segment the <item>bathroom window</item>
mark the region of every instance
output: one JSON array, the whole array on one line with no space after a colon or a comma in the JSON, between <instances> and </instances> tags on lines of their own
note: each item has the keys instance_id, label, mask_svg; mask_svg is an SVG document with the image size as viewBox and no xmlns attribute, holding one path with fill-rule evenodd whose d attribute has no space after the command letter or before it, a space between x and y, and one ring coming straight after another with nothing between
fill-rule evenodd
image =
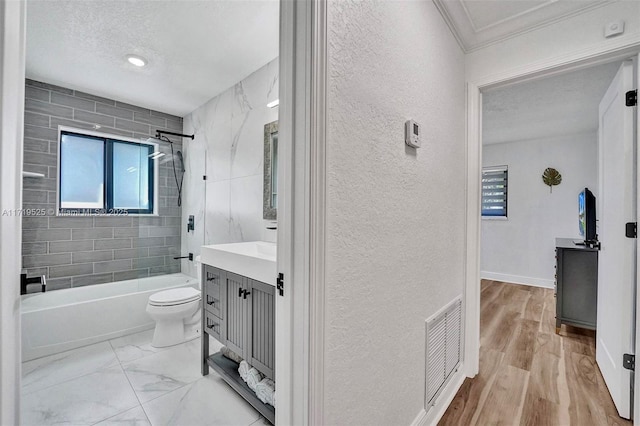
<instances>
[{"instance_id":1,"label":"bathroom window","mask_svg":"<svg viewBox=\"0 0 640 426\"><path fill-rule=\"evenodd\" d=\"M154 214L155 162L157 145L121 139L93 132L85 134L75 131L61 130L59 146L58 212L64 214L80 214L84 213L103 214Z\"/></svg>"},{"instance_id":2,"label":"bathroom window","mask_svg":"<svg viewBox=\"0 0 640 426\"><path fill-rule=\"evenodd\" d=\"M496 167L487 167L482 169L482 200L481 213L483 218L498 218L507 219L507 206L508 170L507 166L498 166Z\"/></svg>"}]
</instances>

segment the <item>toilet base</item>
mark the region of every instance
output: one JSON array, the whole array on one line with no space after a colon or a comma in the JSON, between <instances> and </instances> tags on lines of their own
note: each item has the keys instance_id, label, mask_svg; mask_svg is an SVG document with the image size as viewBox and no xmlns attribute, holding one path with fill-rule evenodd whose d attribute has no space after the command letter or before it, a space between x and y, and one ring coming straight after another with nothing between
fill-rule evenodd
<instances>
[{"instance_id":1,"label":"toilet base","mask_svg":"<svg viewBox=\"0 0 640 426\"><path fill-rule=\"evenodd\" d=\"M200 337L200 323L199 323L189 326L185 326L185 342L188 341L193 340Z\"/></svg>"},{"instance_id":2,"label":"toilet base","mask_svg":"<svg viewBox=\"0 0 640 426\"><path fill-rule=\"evenodd\" d=\"M186 325L183 321L161 321L157 320L151 345L152 347L160 348L177 345L194 339L200 336L200 320Z\"/></svg>"}]
</instances>

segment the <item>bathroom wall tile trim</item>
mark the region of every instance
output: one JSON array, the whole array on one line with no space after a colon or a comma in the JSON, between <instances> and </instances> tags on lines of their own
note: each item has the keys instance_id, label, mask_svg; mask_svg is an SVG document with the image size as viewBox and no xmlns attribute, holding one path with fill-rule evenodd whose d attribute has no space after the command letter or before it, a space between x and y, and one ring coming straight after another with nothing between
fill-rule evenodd
<instances>
[{"instance_id":1,"label":"bathroom wall tile trim","mask_svg":"<svg viewBox=\"0 0 640 426\"><path fill-rule=\"evenodd\" d=\"M177 190L170 161L159 166L159 183L158 216L58 217L50 214L56 207L57 142L59 125L92 130L99 124L99 132L135 138L148 138L158 130L182 132L183 125L182 118L78 91L31 80L26 80L25 109L24 170L44 174L45 178L23 178L23 209L45 209L47 216L23 216L22 268L31 276L47 275L48 290L83 286L171 273L180 272L180 261L172 259L181 251L181 208L177 206ZM182 140L174 138L174 149L182 151ZM170 154L169 144L161 144L160 150Z\"/></svg>"}]
</instances>

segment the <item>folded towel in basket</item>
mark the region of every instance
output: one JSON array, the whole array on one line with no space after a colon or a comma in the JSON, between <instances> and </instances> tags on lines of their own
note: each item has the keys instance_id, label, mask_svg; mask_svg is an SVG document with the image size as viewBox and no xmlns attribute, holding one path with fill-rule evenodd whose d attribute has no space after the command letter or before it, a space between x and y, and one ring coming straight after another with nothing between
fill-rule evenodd
<instances>
[{"instance_id":1,"label":"folded towel in basket","mask_svg":"<svg viewBox=\"0 0 640 426\"><path fill-rule=\"evenodd\" d=\"M262 402L270 405L275 406L274 398L275 390L275 385L272 379L265 378L257 384L255 389L256 395Z\"/></svg>"},{"instance_id":2,"label":"folded towel in basket","mask_svg":"<svg viewBox=\"0 0 640 426\"><path fill-rule=\"evenodd\" d=\"M246 382L248 377L248 374L251 368L247 362L243 360L244 361L241 361L239 365L238 372L241 378Z\"/></svg>"},{"instance_id":3,"label":"folded towel in basket","mask_svg":"<svg viewBox=\"0 0 640 426\"><path fill-rule=\"evenodd\" d=\"M257 370L258 369L252 368L248 371L246 382L250 389L254 391L255 393L257 384L265 377Z\"/></svg>"}]
</instances>

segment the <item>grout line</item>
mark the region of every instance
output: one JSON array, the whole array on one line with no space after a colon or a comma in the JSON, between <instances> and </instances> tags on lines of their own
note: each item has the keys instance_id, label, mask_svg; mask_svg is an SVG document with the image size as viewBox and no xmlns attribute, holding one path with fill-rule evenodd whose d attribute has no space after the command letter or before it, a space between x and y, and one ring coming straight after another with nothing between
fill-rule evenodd
<instances>
[{"instance_id":1,"label":"grout line","mask_svg":"<svg viewBox=\"0 0 640 426\"><path fill-rule=\"evenodd\" d=\"M90 425L93 426L94 426L113 418L118 416L128 411L132 410L137 407L135 406L134 406L116 414L100 420L97 422ZM145 412L145 416L146 418L146 414Z\"/></svg>"},{"instance_id":2,"label":"grout line","mask_svg":"<svg viewBox=\"0 0 640 426\"><path fill-rule=\"evenodd\" d=\"M140 407L142 407L142 402L141 402L139 397L128 376L126 371L122 365L123 364L119 362L119 365L129 385L137 400Z\"/></svg>"},{"instance_id":3,"label":"grout line","mask_svg":"<svg viewBox=\"0 0 640 426\"><path fill-rule=\"evenodd\" d=\"M28 395L44 390L49 389L55 386L62 384L93 374L116 367L119 363L117 356L113 353L116 361L118 361L118 364L108 365L100 367L87 373L76 376L71 377L36 390L24 393L21 395ZM78 348L69 350L61 353L76 351L76 350L99 344L104 342L99 342L94 344L85 346ZM32 361L25 361L30 362ZM23 364L26 362L21 363ZM38 358L36 359L42 359Z\"/></svg>"},{"instance_id":4,"label":"grout line","mask_svg":"<svg viewBox=\"0 0 640 426\"><path fill-rule=\"evenodd\" d=\"M260 413L258 419L248 425L249 426L257 425L260 421L261 423L264 418ZM267 423L270 424L268 421L267 419Z\"/></svg>"},{"instance_id":5,"label":"grout line","mask_svg":"<svg viewBox=\"0 0 640 426\"><path fill-rule=\"evenodd\" d=\"M140 406L146 419L147 419L147 421L150 425L152 424L150 420L149 416L146 411L143 405Z\"/></svg>"},{"instance_id":6,"label":"grout line","mask_svg":"<svg viewBox=\"0 0 640 426\"><path fill-rule=\"evenodd\" d=\"M118 364L118 367L120 367L122 373L129 384L133 393L136 398L138 402L138 406L135 405L128 408L118 413L113 415L106 418L104 418L93 424L95 425L109 419L124 413L137 407L137 406L141 407L140 401L139 400L135 391L131 385L127 376L121 364Z\"/></svg>"}]
</instances>

